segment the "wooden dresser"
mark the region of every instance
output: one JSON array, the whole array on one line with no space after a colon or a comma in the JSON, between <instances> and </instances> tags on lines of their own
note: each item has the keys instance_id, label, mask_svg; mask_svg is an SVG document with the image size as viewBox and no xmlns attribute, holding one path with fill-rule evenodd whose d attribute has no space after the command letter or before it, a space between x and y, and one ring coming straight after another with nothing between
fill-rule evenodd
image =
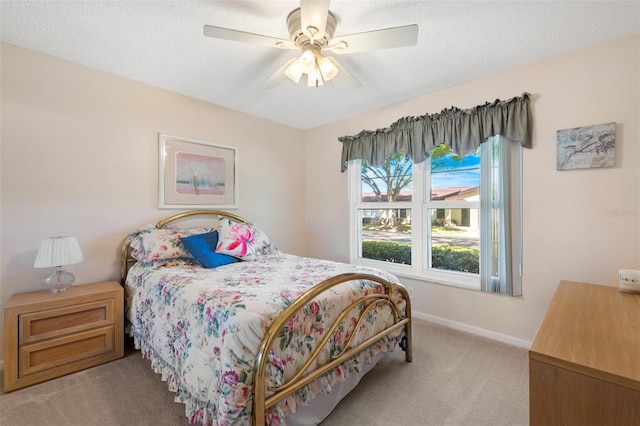
<instances>
[{"instance_id":1,"label":"wooden dresser","mask_svg":"<svg viewBox=\"0 0 640 426\"><path fill-rule=\"evenodd\" d=\"M9 391L17 389L123 357L124 352L123 309L123 288L118 282L110 281L71 287L62 293L53 293L48 290L15 294L8 302L5 308L5 343L4 390Z\"/></svg>"},{"instance_id":2,"label":"wooden dresser","mask_svg":"<svg viewBox=\"0 0 640 426\"><path fill-rule=\"evenodd\" d=\"M640 295L619 292L616 287L561 281L529 352L530 398L530 425L555 425L640 425Z\"/></svg>"}]
</instances>

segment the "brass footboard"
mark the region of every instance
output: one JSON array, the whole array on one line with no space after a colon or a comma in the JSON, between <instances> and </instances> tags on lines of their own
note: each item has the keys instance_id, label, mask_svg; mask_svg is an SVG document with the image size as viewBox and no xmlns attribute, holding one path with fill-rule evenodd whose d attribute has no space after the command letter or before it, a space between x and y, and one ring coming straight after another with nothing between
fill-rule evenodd
<instances>
[{"instance_id":1,"label":"brass footboard","mask_svg":"<svg viewBox=\"0 0 640 426\"><path fill-rule=\"evenodd\" d=\"M313 287L290 305L273 323L263 338L256 359L254 370L254 379L253 412L254 425L261 426L265 424L265 410L277 403L286 397L386 336L403 327L405 331L405 344L401 346L405 351L405 361L412 362L411 306L409 296L407 291L402 285L393 283L374 275L361 273L344 273L328 279ZM274 341L293 315L323 292L337 285L354 280L368 280L380 283L384 288L384 293L366 295L346 307L337 319L326 332L322 340L297 373L283 385L275 388L266 388L266 382L265 373L268 355ZM306 370L317 358L336 329L353 308L366 301L370 302L362 312L353 330L358 330L367 313L380 304L385 304L390 306L393 313L393 324L372 336L367 338L355 347L351 347L352 342L357 333L354 332L341 352L335 354L329 362L305 375ZM399 312L391 297L398 292L406 302L405 313Z\"/></svg>"}]
</instances>

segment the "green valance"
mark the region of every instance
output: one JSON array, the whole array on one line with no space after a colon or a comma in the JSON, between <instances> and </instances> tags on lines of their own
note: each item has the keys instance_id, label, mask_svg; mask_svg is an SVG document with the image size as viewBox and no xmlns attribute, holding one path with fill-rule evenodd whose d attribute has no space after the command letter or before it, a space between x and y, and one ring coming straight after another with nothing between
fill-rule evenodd
<instances>
[{"instance_id":1,"label":"green valance","mask_svg":"<svg viewBox=\"0 0 640 426\"><path fill-rule=\"evenodd\" d=\"M403 117L386 128L373 131L363 131L354 136L345 136L337 138L343 145L341 167L342 172L346 171L349 160L360 159L367 160L373 167L381 166L387 157L395 153L402 152L408 155L414 163L420 163L429 157L431 149L442 144L449 146L453 151L462 156L475 152L480 145L490 137L500 135L519 143L524 147L531 148L531 142L529 116L529 93L524 93L522 96L503 101L499 100L464 110L454 107L446 109L437 114L428 114L417 117Z\"/></svg>"}]
</instances>

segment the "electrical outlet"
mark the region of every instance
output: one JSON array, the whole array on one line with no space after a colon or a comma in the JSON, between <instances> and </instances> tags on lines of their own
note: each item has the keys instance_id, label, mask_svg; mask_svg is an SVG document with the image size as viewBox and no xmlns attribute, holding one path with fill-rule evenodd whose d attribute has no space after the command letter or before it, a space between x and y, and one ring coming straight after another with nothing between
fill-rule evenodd
<instances>
[{"instance_id":1,"label":"electrical outlet","mask_svg":"<svg viewBox=\"0 0 640 426\"><path fill-rule=\"evenodd\" d=\"M414 287L406 287L407 290L410 298L413 298L414 296Z\"/></svg>"}]
</instances>

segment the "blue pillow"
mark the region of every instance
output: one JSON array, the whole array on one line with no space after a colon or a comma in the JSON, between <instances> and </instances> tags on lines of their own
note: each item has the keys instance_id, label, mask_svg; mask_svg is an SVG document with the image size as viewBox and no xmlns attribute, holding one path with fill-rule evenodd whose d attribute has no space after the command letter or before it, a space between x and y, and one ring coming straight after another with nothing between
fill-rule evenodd
<instances>
[{"instance_id":1,"label":"blue pillow","mask_svg":"<svg viewBox=\"0 0 640 426\"><path fill-rule=\"evenodd\" d=\"M181 238L181 241L189 252L200 264L206 268L212 268L240 261L241 260L232 256L214 252L218 241L218 234L217 230L212 232L194 235L187 237Z\"/></svg>"}]
</instances>

